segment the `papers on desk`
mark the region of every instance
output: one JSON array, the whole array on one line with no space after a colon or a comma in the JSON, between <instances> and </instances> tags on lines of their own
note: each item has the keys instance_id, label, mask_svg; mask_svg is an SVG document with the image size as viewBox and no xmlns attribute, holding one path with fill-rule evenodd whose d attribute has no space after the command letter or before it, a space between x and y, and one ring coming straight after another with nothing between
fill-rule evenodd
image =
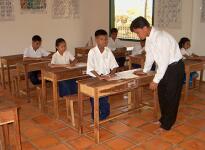
<instances>
[{"instance_id":1,"label":"papers on desk","mask_svg":"<svg viewBox=\"0 0 205 150\"><path fill-rule=\"evenodd\" d=\"M74 66L70 67L65 67L69 69L82 68L87 66L87 64L85 63L78 63Z\"/></svg>"},{"instance_id":2,"label":"papers on desk","mask_svg":"<svg viewBox=\"0 0 205 150\"><path fill-rule=\"evenodd\" d=\"M143 69L134 69L132 70L124 71L116 73L116 76L110 79L110 81L113 80L130 79L140 77L138 76L133 73L136 71L140 71Z\"/></svg>"}]
</instances>

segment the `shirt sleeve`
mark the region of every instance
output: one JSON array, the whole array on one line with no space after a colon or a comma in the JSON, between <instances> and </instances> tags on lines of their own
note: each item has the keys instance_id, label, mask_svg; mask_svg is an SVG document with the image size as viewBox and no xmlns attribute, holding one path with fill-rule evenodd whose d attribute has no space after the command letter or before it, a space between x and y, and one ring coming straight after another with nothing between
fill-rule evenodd
<instances>
[{"instance_id":1,"label":"shirt sleeve","mask_svg":"<svg viewBox=\"0 0 205 150\"><path fill-rule=\"evenodd\" d=\"M109 60L110 64L110 69L113 70L115 68L119 67L114 56L112 52L110 50L109 55L110 53L110 62Z\"/></svg>"},{"instance_id":2,"label":"shirt sleeve","mask_svg":"<svg viewBox=\"0 0 205 150\"><path fill-rule=\"evenodd\" d=\"M53 54L51 61L51 64L56 64L56 57L55 56L57 55Z\"/></svg>"},{"instance_id":3,"label":"shirt sleeve","mask_svg":"<svg viewBox=\"0 0 205 150\"><path fill-rule=\"evenodd\" d=\"M51 53L45 50L41 50L41 54L44 58L45 57L47 56Z\"/></svg>"},{"instance_id":4,"label":"shirt sleeve","mask_svg":"<svg viewBox=\"0 0 205 150\"><path fill-rule=\"evenodd\" d=\"M124 47L121 40L120 39L116 39L117 47L118 48L120 48Z\"/></svg>"},{"instance_id":5,"label":"shirt sleeve","mask_svg":"<svg viewBox=\"0 0 205 150\"><path fill-rule=\"evenodd\" d=\"M25 49L24 52L23 57L30 57L29 54L29 53L28 49Z\"/></svg>"},{"instance_id":6,"label":"shirt sleeve","mask_svg":"<svg viewBox=\"0 0 205 150\"><path fill-rule=\"evenodd\" d=\"M95 77L95 75L93 75L91 71L94 71L95 69L94 60L93 62L94 56L93 56L94 54L91 49L88 54L87 65L87 69L86 73L91 76Z\"/></svg>"},{"instance_id":7,"label":"shirt sleeve","mask_svg":"<svg viewBox=\"0 0 205 150\"><path fill-rule=\"evenodd\" d=\"M180 50L182 55L185 56L183 55L187 55L187 53L185 49L183 48Z\"/></svg>"},{"instance_id":8,"label":"shirt sleeve","mask_svg":"<svg viewBox=\"0 0 205 150\"><path fill-rule=\"evenodd\" d=\"M154 58L151 52L152 51L146 50L145 49L146 53L145 63L143 71L144 72L146 73L150 71L152 66L154 62Z\"/></svg>"},{"instance_id":9,"label":"shirt sleeve","mask_svg":"<svg viewBox=\"0 0 205 150\"><path fill-rule=\"evenodd\" d=\"M158 66L155 76L153 80L153 82L157 83L161 82L160 81L163 77L168 67L170 58L170 54L168 50L171 48L171 41L167 38L162 35L159 37L158 37L156 42L158 43L158 48L157 46L156 52L157 52L159 57L158 58L157 60L156 58L156 62Z\"/></svg>"},{"instance_id":10,"label":"shirt sleeve","mask_svg":"<svg viewBox=\"0 0 205 150\"><path fill-rule=\"evenodd\" d=\"M75 57L69 52L68 51L68 56L70 61L74 61Z\"/></svg>"}]
</instances>

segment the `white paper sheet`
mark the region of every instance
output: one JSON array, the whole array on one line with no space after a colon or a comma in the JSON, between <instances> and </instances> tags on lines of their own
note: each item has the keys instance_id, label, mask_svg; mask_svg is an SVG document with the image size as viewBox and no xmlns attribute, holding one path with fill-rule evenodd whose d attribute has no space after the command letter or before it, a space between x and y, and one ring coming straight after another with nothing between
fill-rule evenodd
<instances>
[{"instance_id":1,"label":"white paper sheet","mask_svg":"<svg viewBox=\"0 0 205 150\"><path fill-rule=\"evenodd\" d=\"M113 80L130 79L140 77L134 74L132 74L136 71L140 71L143 69L134 69L132 70L124 71L116 73L116 76L110 79L110 81Z\"/></svg>"},{"instance_id":2,"label":"white paper sheet","mask_svg":"<svg viewBox=\"0 0 205 150\"><path fill-rule=\"evenodd\" d=\"M65 68L72 69L85 67L88 65L85 63L77 63L75 66L71 67L67 67Z\"/></svg>"}]
</instances>

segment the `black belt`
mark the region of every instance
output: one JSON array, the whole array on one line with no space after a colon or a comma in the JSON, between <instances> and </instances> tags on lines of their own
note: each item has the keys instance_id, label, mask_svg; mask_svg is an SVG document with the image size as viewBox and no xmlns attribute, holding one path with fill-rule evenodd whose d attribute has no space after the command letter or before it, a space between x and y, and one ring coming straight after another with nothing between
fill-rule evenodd
<instances>
[{"instance_id":1,"label":"black belt","mask_svg":"<svg viewBox=\"0 0 205 150\"><path fill-rule=\"evenodd\" d=\"M172 66L182 62L184 61L181 59L179 61L175 62L172 63L167 66Z\"/></svg>"}]
</instances>

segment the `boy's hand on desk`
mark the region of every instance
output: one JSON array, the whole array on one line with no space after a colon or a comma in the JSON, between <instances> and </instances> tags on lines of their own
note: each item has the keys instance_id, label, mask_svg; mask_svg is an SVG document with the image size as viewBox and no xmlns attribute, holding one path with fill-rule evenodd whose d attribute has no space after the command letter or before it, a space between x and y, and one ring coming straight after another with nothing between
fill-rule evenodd
<instances>
[{"instance_id":1,"label":"boy's hand on desk","mask_svg":"<svg viewBox=\"0 0 205 150\"><path fill-rule=\"evenodd\" d=\"M97 77L101 80L109 80L110 78L110 76L108 75L102 75L99 77Z\"/></svg>"}]
</instances>

